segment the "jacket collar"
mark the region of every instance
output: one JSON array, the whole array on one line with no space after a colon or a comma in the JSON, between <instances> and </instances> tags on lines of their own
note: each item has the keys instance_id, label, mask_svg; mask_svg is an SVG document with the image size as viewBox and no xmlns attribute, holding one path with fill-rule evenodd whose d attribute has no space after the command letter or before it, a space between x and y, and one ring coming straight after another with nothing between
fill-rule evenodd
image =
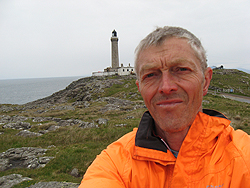
<instances>
[{"instance_id":1,"label":"jacket collar","mask_svg":"<svg viewBox=\"0 0 250 188\"><path fill-rule=\"evenodd\" d=\"M155 125L154 120L148 111L144 113L141 119L138 129L135 140L135 145L140 147L157 150L165 152L167 152L167 148L160 140L160 138L154 135L155 130L154 132Z\"/></svg>"},{"instance_id":2,"label":"jacket collar","mask_svg":"<svg viewBox=\"0 0 250 188\"><path fill-rule=\"evenodd\" d=\"M189 147L184 149L185 145L191 145L195 146L197 143L195 145L194 141L198 139L202 140L207 139L206 142L212 142L225 128L231 123L224 115L219 112L212 110L204 109L203 112L199 112L196 117L183 143L180 151L186 151ZM154 120L148 111L143 114L143 115L139 125L135 140L135 154L138 155L138 151L143 151L141 154L148 156L150 155L150 151L154 152L158 151L164 155L167 153L171 155L171 152L167 149L166 145L162 142L160 138L154 135L154 129L155 125ZM173 156L173 160L175 160L174 158Z\"/></svg>"}]
</instances>

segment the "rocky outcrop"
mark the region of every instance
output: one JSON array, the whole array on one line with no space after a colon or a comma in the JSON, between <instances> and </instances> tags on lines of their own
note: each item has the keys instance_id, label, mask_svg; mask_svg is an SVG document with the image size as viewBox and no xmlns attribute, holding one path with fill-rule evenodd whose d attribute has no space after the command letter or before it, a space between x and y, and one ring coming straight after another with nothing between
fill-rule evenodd
<instances>
[{"instance_id":1,"label":"rocky outcrop","mask_svg":"<svg viewBox=\"0 0 250 188\"><path fill-rule=\"evenodd\" d=\"M4 171L9 169L18 168L24 168L33 169L43 167L52 159L55 157L44 157L42 156L46 153L47 149L38 148L30 147L23 147L21 148L12 148L7 150L6 152L0 153L0 171Z\"/></svg>"},{"instance_id":2,"label":"rocky outcrop","mask_svg":"<svg viewBox=\"0 0 250 188\"><path fill-rule=\"evenodd\" d=\"M20 183L24 181L28 181L33 179L26 177L22 177L22 175L18 174L10 174L12 175L4 176L0 177L0 187L3 188L9 188Z\"/></svg>"},{"instance_id":3,"label":"rocky outcrop","mask_svg":"<svg viewBox=\"0 0 250 188\"><path fill-rule=\"evenodd\" d=\"M16 116L1 115L0 116L0 123L7 123L16 122L20 122L25 121L29 119L28 117L20 116L14 115Z\"/></svg>"},{"instance_id":4,"label":"rocky outcrop","mask_svg":"<svg viewBox=\"0 0 250 188\"><path fill-rule=\"evenodd\" d=\"M38 136L42 136L44 134L39 133L31 132L27 130L23 130L16 134L17 136L30 137Z\"/></svg>"},{"instance_id":5,"label":"rocky outcrop","mask_svg":"<svg viewBox=\"0 0 250 188\"><path fill-rule=\"evenodd\" d=\"M9 115L0 115L0 125L3 129L1 130L0 135L8 132L9 131L4 129L13 129L20 130L19 132L13 131L17 137L35 137L42 136L51 131L55 131L61 127L76 126L84 129L87 128L98 128L103 125L108 124L109 119L102 118L90 120L90 122L77 119L63 119L55 117L45 117L47 112L52 116L57 113L63 111L71 113L70 111L74 111L85 108L92 108L92 104L100 102L102 107L98 106L98 108L103 114L113 110L117 110L125 112L140 108L145 108L144 103L139 101L134 102L127 99L137 100L140 96L138 92L124 92L114 97L103 97L106 90L114 85L120 85L125 83L129 79L135 79L135 76L130 76L113 78L101 77L89 77L80 79L71 83L68 87L49 96L23 105L0 105L0 113ZM20 168L37 169L45 166L54 157L45 156L47 149L28 147L24 147L20 148L11 148L4 152L0 153L0 171L5 171L16 168ZM12 174L12 175L0 177L0 186L5 188L10 187L23 181L32 180L28 177L23 177L19 174ZM75 188L79 186L79 184L64 182L57 182L39 182L29 187L32 188L38 188L42 187L53 188L62 187ZM75 167L69 174L75 177L80 177L82 172L80 172ZM113 125L114 126L119 127L128 126L122 123ZM132 82L130 82L121 87L129 88ZM14 116L9 114L19 114ZM33 138L37 140L41 138ZM133 118L132 116L127 119ZM33 130L37 132L32 132Z\"/></svg>"},{"instance_id":6,"label":"rocky outcrop","mask_svg":"<svg viewBox=\"0 0 250 188\"><path fill-rule=\"evenodd\" d=\"M0 123L4 129L8 128L22 130L16 135L19 136L29 137L36 136L42 136L42 134L46 134L50 131L54 131L59 128L61 127L68 126L72 126L76 125L82 128L97 128L102 124L106 124L108 120L103 120L106 122L101 122L99 118L99 120L94 120L91 122L87 122L77 119L73 119L63 120L59 118L51 117L33 117L15 116L1 115L0 118ZM115 110L126 111L130 111L135 110L139 108L146 108L146 107L143 102L141 104L137 102L138 103L136 103L132 101L118 98L114 97L102 97L92 102L103 102L107 103L107 104L99 110L103 113L104 113ZM53 122L55 123L45 130L40 130L39 133L30 132L29 130L33 126L29 123L30 121L31 120L36 123L49 122ZM74 110L74 108L69 108L68 104L67 106L60 105L59 107L53 107L52 110L56 109L63 110L67 109L72 110ZM39 127L40 124L35 125Z\"/></svg>"},{"instance_id":7,"label":"rocky outcrop","mask_svg":"<svg viewBox=\"0 0 250 188\"><path fill-rule=\"evenodd\" d=\"M32 179L28 177L23 177L22 175L18 174L10 174L12 175L4 176L0 177L0 187L3 188L11 188L11 187L20 183L24 181L31 181ZM55 181L51 182L40 182L30 186L27 188L78 188L79 186L80 185L76 183L64 182L58 182Z\"/></svg>"},{"instance_id":8,"label":"rocky outcrop","mask_svg":"<svg viewBox=\"0 0 250 188\"><path fill-rule=\"evenodd\" d=\"M51 182L40 182L30 186L30 187L27 188L78 188L79 186L79 184L74 183L62 182L58 182L55 181Z\"/></svg>"},{"instance_id":9,"label":"rocky outcrop","mask_svg":"<svg viewBox=\"0 0 250 188\"><path fill-rule=\"evenodd\" d=\"M70 174L75 177L79 177L79 172L77 168L74 168L71 172Z\"/></svg>"},{"instance_id":10,"label":"rocky outcrop","mask_svg":"<svg viewBox=\"0 0 250 188\"><path fill-rule=\"evenodd\" d=\"M31 128L31 127L30 123L26 122L22 122L18 121L14 123L8 123L4 125L3 124L3 128L19 129L26 129L24 130L29 129Z\"/></svg>"},{"instance_id":11,"label":"rocky outcrop","mask_svg":"<svg viewBox=\"0 0 250 188\"><path fill-rule=\"evenodd\" d=\"M93 94L97 95L99 93L103 93L105 88L110 88L112 85L117 84L123 84L124 82L124 77L119 77L116 79L108 79L105 77L86 77L73 82L67 87L65 89L55 93L48 97L34 101L34 102L27 103L24 108L35 108L38 106L42 106L46 105L48 108L50 104L51 105L55 104L68 102L70 100L76 101L76 103L81 101L85 102L92 101L93 99ZM129 79L133 79L136 77L132 75L125 78ZM84 104L87 105L87 103Z\"/></svg>"},{"instance_id":12,"label":"rocky outcrop","mask_svg":"<svg viewBox=\"0 0 250 188\"><path fill-rule=\"evenodd\" d=\"M59 128L61 127L68 126L72 126L76 125L82 128L97 128L102 124L106 124L108 120L106 119L100 118L97 120L92 121L94 122L86 122L81 120L75 119L63 120L59 118L45 117L29 117L25 118L21 116L17 116L13 117L9 116L0 116L0 124L1 122L3 128L10 128L12 129L23 130L16 134L18 136L30 137L35 136L42 136L42 135L47 133L50 131L54 131ZM40 130L39 133L32 132L28 130L32 127L29 122L20 122L20 120L31 120L34 122L40 123L50 121L55 122L56 125L51 125L48 129L44 130ZM1 135L4 132L0 132ZM39 125L40 124L36 125L39 126Z\"/></svg>"}]
</instances>

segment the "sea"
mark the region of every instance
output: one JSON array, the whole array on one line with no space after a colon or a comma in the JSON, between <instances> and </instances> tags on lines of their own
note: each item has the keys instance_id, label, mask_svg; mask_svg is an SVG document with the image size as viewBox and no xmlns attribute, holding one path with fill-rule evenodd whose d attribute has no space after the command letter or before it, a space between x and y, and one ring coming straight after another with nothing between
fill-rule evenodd
<instances>
[{"instance_id":1,"label":"sea","mask_svg":"<svg viewBox=\"0 0 250 188\"><path fill-rule=\"evenodd\" d=\"M19 104L19 105L34 101L51 95L52 94L56 92L66 88L70 83L74 81L84 77L85 76L79 76L77 77L62 77L44 78L40 78L18 79L12 79L0 80L0 104Z\"/></svg>"}]
</instances>

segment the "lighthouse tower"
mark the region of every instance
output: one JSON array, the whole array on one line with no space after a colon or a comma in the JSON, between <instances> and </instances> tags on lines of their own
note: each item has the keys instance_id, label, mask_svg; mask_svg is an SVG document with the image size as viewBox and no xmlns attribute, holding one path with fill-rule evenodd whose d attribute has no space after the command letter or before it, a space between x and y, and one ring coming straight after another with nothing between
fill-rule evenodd
<instances>
[{"instance_id":1,"label":"lighthouse tower","mask_svg":"<svg viewBox=\"0 0 250 188\"><path fill-rule=\"evenodd\" d=\"M117 32L114 30L113 29L111 40L111 49L112 63L112 67L110 68L115 69L117 69L119 66L119 61L118 46L118 41Z\"/></svg>"},{"instance_id":2,"label":"lighthouse tower","mask_svg":"<svg viewBox=\"0 0 250 188\"><path fill-rule=\"evenodd\" d=\"M105 68L103 72L101 71L96 72L92 72L92 76L104 76L119 75L121 76L134 74L134 67L130 66L130 64L129 62L129 66L123 66L123 64L122 63L120 67L119 65L119 61L118 44L118 40L117 33L114 29L112 32L112 36L110 40L111 40L111 50L112 62L111 67L109 67Z\"/></svg>"}]
</instances>

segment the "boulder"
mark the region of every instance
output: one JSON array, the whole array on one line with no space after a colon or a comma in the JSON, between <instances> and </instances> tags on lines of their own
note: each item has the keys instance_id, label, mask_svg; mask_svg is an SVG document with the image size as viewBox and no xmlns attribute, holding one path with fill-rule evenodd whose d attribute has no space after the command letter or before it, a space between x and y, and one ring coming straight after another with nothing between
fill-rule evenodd
<instances>
[{"instance_id":1,"label":"boulder","mask_svg":"<svg viewBox=\"0 0 250 188\"><path fill-rule=\"evenodd\" d=\"M9 112L14 110L15 109L9 106L3 105L0 107L0 111L5 112Z\"/></svg>"},{"instance_id":2,"label":"boulder","mask_svg":"<svg viewBox=\"0 0 250 188\"><path fill-rule=\"evenodd\" d=\"M31 132L27 130L23 130L16 134L17 136L30 137L38 136L42 136L44 134L39 133Z\"/></svg>"},{"instance_id":3,"label":"boulder","mask_svg":"<svg viewBox=\"0 0 250 188\"><path fill-rule=\"evenodd\" d=\"M117 124L114 126L119 127L123 127L127 125L128 124Z\"/></svg>"},{"instance_id":4,"label":"boulder","mask_svg":"<svg viewBox=\"0 0 250 188\"><path fill-rule=\"evenodd\" d=\"M129 100L122 99L113 97L104 97L100 99L97 99L103 102L107 102L108 104L112 104L121 106L125 106L134 104L135 103Z\"/></svg>"},{"instance_id":5,"label":"boulder","mask_svg":"<svg viewBox=\"0 0 250 188\"><path fill-rule=\"evenodd\" d=\"M107 112L108 111L115 110L119 110L120 108L120 106L118 105L112 104L108 104L102 108L101 111L103 113Z\"/></svg>"},{"instance_id":6,"label":"boulder","mask_svg":"<svg viewBox=\"0 0 250 188\"><path fill-rule=\"evenodd\" d=\"M48 131L54 131L59 128L61 127L59 126L54 125L50 126L47 130Z\"/></svg>"},{"instance_id":7,"label":"boulder","mask_svg":"<svg viewBox=\"0 0 250 188\"><path fill-rule=\"evenodd\" d=\"M18 174L11 174L11 175L0 177L0 187L3 188L11 188L11 187L24 181L29 181L33 179L26 177L22 177L22 175Z\"/></svg>"},{"instance_id":8,"label":"boulder","mask_svg":"<svg viewBox=\"0 0 250 188\"><path fill-rule=\"evenodd\" d=\"M20 122L25 121L29 119L28 117L20 116L16 116L18 115L14 116L13 116L4 115L0 116L0 123L5 123L3 124L14 122Z\"/></svg>"},{"instance_id":9,"label":"boulder","mask_svg":"<svg viewBox=\"0 0 250 188\"><path fill-rule=\"evenodd\" d=\"M98 128L98 125L97 125L93 123L87 122L83 122L78 126L81 128Z\"/></svg>"},{"instance_id":10,"label":"boulder","mask_svg":"<svg viewBox=\"0 0 250 188\"><path fill-rule=\"evenodd\" d=\"M30 186L27 188L78 188L79 186L79 184L66 182L58 182L54 181L52 182L40 182Z\"/></svg>"},{"instance_id":11,"label":"boulder","mask_svg":"<svg viewBox=\"0 0 250 188\"><path fill-rule=\"evenodd\" d=\"M47 150L47 149L38 148L30 147L24 147L20 148L12 148L7 150L6 152L0 153L0 171L5 171L9 169L18 168L26 168L33 169L43 167L54 157L39 157L43 155L44 155Z\"/></svg>"},{"instance_id":12,"label":"boulder","mask_svg":"<svg viewBox=\"0 0 250 188\"><path fill-rule=\"evenodd\" d=\"M55 120L51 117L36 117L32 118L33 120L31 121L36 122L40 122L49 121L53 121Z\"/></svg>"},{"instance_id":13,"label":"boulder","mask_svg":"<svg viewBox=\"0 0 250 188\"><path fill-rule=\"evenodd\" d=\"M30 129L31 127L30 123L26 122L22 122L18 121L14 123L8 123L4 125L3 124L3 128L19 129L25 129L23 130L27 129Z\"/></svg>"},{"instance_id":14,"label":"boulder","mask_svg":"<svg viewBox=\"0 0 250 188\"><path fill-rule=\"evenodd\" d=\"M108 120L109 119L100 118L95 121L95 122L99 124L99 125L103 124L107 124Z\"/></svg>"},{"instance_id":15,"label":"boulder","mask_svg":"<svg viewBox=\"0 0 250 188\"><path fill-rule=\"evenodd\" d=\"M70 119L66 120L62 120L58 122L57 126L71 126L79 124L83 123L81 122L83 121L76 119Z\"/></svg>"},{"instance_id":16,"label":"boulder","mask_svg":"<svg viewBox=\"0 0 250 188\"><path fill-rule=\"evenodd\" d=\"M71 172L70 174L75 177L79 177L79 173L77 168L74 168Z\"/></svg>"}]
</instances>

